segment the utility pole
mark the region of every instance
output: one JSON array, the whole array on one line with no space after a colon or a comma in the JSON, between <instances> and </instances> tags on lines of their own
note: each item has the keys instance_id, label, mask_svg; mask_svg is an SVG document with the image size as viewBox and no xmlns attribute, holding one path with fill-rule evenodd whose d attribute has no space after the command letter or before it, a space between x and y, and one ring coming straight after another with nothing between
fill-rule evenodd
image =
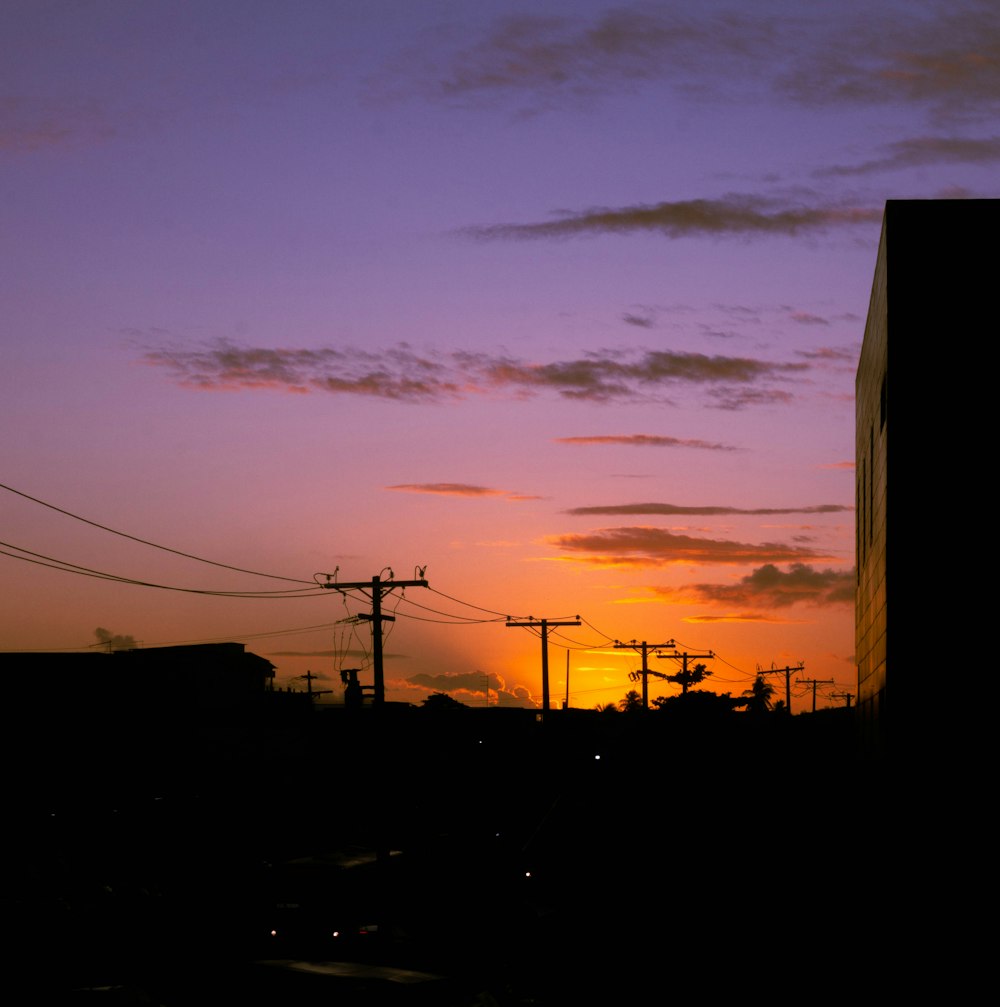
<instances>
[{"instance_id":1,"label":"utility pole","mask_svg":"<svg viewBox=\"0 0 1000 1007\"><path fill-rule=\"evenodd\" d=\"M389 754L387 743L388 725L383 715L385 698L382 639L382 622L395 621L395 617L382 613L382 598L397 588L416 587L428 587L424 574L426 567L416 567L417 580L395 580L392 568L384 568L389 574L388 580L382 581L381 572L369 581L336 583L336 573L323 575L327 580L319 586L345 594L351 590L364 592L369 588L372 610L370 614L359 614L359 618L371 621L372 631L374 679L373 694L373 706L378 715L373 718L374 742L370 758L372 786L378 794L390 773ZM377 884L373 899L373 910L379 925L379 935L388 935L388 867L390 856L389 842L388 807L384 800L376 800L372 816L377 870ZM342 677L354 702L360 706L362 697L361 687L357 683L356 669L343 669Z\"/></svg>"},{"instance_id":2,"label":"utility pole","mask_svg":"<svg viewBox=\"0 0 1000 1007\"><path fill-rule=\"evenodd\" d=\"M614 649L631 649L641 652L642 664L641 676L642 682L642 706L644 710L648 710L648 677L650 673L648 666L648 653L663 648L676 648L676 643L673 639L661 644L651 644L644 641L640 643L634 640L628 642L614 641ZM630 679L635 680L632 673ZM663 677L654 672L657 677Z\"/></svg>"},{"instance_id":3,"label":"utility pole","mask_svg":"<svg viewBox=\"0 0 1000 1007\"><path fill-rule=\"evenodd\" d=\"M508 619L506 623L507 628L521 627L526 628L541 628L542 658L542 706L543 716L550 710L549 697L548 644L548 628L553 627L580 626L581 622L578 615L574 621L551 621L546 619L536 620L531 617L525 621L519 622Z\"/></svg>"},{"instance_id":4,"label":"utility pole","mask_svg":"<svg viewBox=\"0 0 1000 1007\"><path fill-rule=\"evenodd\" d=\"M389 580L381 581L381 574L373 576L370 581L350 582L331 582L330 577L335 575L325 575L328 582L320 584L321 587L345 593L350 590L361 590L370 589L371 594L372 612L368 614L360 613L359 618L371 622L372 627L374 683L373 703L376 708L381 708L384 702L384 679L382 637L382 623L386 621L395 621L395 616L383 614L381 605L383 597L397 588L429 586L423 576L425 568L417 567L419 579L409 580L395 580L391 568L387 568L389 573Z\"/></svg>"},{"instance_id":5,"label":"utility pole","mask_svg":"<svg viewBox=\"0 0 1000 1007\"><path fill-rule=\"evenodd\" d=\"M785 700L787 716L791 714L790 676L794 672L799 672L804 671L804 663L800 662L799 666L787 666L784 668L776 668L772 661L772 668L768 671L762 671L758 665L758 673L763 674L785 674L785 691L786 695Z\"/></svg>"},{"instance_id":6,"label":"utility pole","mask_svg":"<svg viewBox=\"0 0 1000 1007\"><path fill-rule=\"evenodd\" d=\"M849 692L836 692L831 694L831 698L838 699L845 699L847 709L850 709L853 694Z\"/></svg>"},{"instance_id":7,"label":"utility pole","mask_svg":"<svg viewBox=\"0 0 1000 1007\"><path fill-rule=\"evenodd\" d=\"M817 688L818 684L836 684L834 679L826 680L806 680L804 679L800 681L804 684L812 686L812 712L816 713L816 702Z\"/></svg>"},{"instance_id":8,"label":"utility pole","mask_svg":"<svg viewBox=\"0 0 1000 1007\"><path fill-rule=\"evenodd\" d=\"M321 677L316 675L309 670L304 675L299 676L307 681L307 693L311 697L332 692L330 689L320 689L314 690L312 687L312 681Z\"/></svg>"},{"instance_id":9,"label":"utility pole","mask_svg":"<svg viewBox=\"0 0 1000 1007\"><path fill-rule=\"evenodd\" d=\"M682 687L682 694L686 694L690 681L688 670L688 661L693 660L714 658L714 652L709 652L702 654L689 654L686 652L679 654L657 654L658 659L673 659L682 661L682 671L680 674L680 683ZM711 672L705 672L706 675L711 675Z\"/></svg>"}]
</instances>

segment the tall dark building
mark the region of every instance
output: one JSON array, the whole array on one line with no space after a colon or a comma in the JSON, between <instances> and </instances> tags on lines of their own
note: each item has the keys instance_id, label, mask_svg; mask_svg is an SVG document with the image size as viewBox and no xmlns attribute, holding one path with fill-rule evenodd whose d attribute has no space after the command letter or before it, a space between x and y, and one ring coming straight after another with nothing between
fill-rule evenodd
<instances>
[{"instance_id":1,"label":"tall dark building","mask_svg":"<svg viewBox=\"0 0 1000 1007\"><path fill-rule=\"evenodd\" d=\"M943 636L947 625L961 639L962 616L980 582L978 571L982 555L973 532L990 454L986 429L976 421L998 325L996 321L997 259L994 248L1000 229L1000 200L891 200L886 203L863 344L856 379L856 656L861 734L867 754L932 758L935 719L942 716L942 699L950 693L944 666L951 663ZM893 358L892 413L896 432L891 477L888 457L890 344Z\"/></svg>"}]
</instances>

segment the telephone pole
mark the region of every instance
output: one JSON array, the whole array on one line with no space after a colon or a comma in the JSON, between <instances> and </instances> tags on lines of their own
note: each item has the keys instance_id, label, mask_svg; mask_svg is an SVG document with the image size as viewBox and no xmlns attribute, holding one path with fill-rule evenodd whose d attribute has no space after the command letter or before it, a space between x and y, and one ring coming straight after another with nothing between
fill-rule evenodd
<instances>
[{"instance_id":1,"label":"telephone pole","mask_svg":"<svg viewBox=\"0 0 1000 1007\"><path fill-rule=\"evenodd\" d=\"M508 619L506 623L507 628L521 627L526 628L541 628L542 658L542 705L543 715L550 710L549 697L548 646L548 628L553 627L580 626L581 622L578 615L574 621L552 621L545 619L535 620L530 616L528 620L519 622Z\"/></svg>"},{"instance_id":2,"label":"telephone pole","mask_svg":"<svg viewBox=\"0 0 1000 1007\"><path fill-rule=\"evenodd\" d=\"M372 610L371 614L359 613L359 618L371 622L372 627L374 684L373 703L376 708L381 708L385 700L382 637L382 623L386 621L395 621L395 616L382 614L382 598L397 588L429 586L423 576L424 568L417 567L419 579L409 580L395 580L391 568L387 568L390 579L383 581L380 574L373 576L370 581L348 582L331 582L330 577L335 575L325 575L328 582L320 584L321 587L345 593L350 590L370 591Z\"/></svg>"},{"instance_id":3,"label":"telephone pole","mask_svg":"<svg viewBox=\"0 0 1000 1007\"><path fill-rule=\"evenodd\" d=\"M686 694L690 684L694 684L692 680L694 673L688 673L688 660L711 659L715 657L714 652L708 652L704 654L690 654L685 652L680 654L657 654L658 659L670 659L681 660L682 664L682 670L679 674L678 678L682 687L682 694ZM705 671L705 676L710 675L713 673ZM695 678L694 682L700 681L700 678Z\"/></svg>"},{"instance_id":4,"label":"telephone pole","mask_svg":"<svg viewBox=\"0 0 1000 1007\"><path fill-rule=\"evenodd\" d=\"M812 712L816 713L816 704L817 686L820 684L836 684L834 679L826 680L808 680L804 679L800 681L804 684L812 686Z\"/></svg>"},{"instance_id":5,"label":"telephone pole","mask_svg":"<svg viewBox=\"0 0 1000 1007\"><path fill-rule=\"evenodd\" d=\"M634 640L628 642L614 641L614 649L632 649L641 653L642 663L641 677L642 681L642 706L644 710L648 710L648 677L650 673L648 666L648 655L650 651L656 651L662 648L676 648L676 643L673 639L661 644L651 644L644 641L640 643ZM659 673L653 672L658 677L662 677ZM630 679L635 680L632 673Z\"/></svg>"},{"instance_id":6,"label":"telephone pole","mask_svg":"<svg viewBox=\"0 0 1000 1007\"><path fill-rule=\"evenodd\" d=\"M785 698L786 714L790 716L791 712L790 678L792 673L804 671L804 663L800 662L799 666L787 666L784 668L776 668L773 663L770 671L762 671L757 665L759 674L785 674Z\"/></svg>"},{"instance_id":7,"label":"telephone pole","mask_svg":"<svg viewBox=\"0 0 1000 1007\"><path fill-rule=\"evenodd\" d=\"M311 672L311 670L307 670L306 674L299 676L307 681L307 693L311 697L332 692L330 689L312 689L312 681L321 677Z\"/></svg>"}]
</instances>

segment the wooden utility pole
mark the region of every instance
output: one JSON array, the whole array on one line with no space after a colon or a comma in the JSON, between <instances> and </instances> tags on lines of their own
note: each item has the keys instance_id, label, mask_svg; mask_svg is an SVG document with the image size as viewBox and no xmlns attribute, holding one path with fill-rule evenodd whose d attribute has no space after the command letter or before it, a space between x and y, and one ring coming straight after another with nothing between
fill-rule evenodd
<instances>
[{"instance_id":1,"label":"wooden utility pole","mask_svg":"<svg viewBox=\"0 0 1000 1007\"><path fill-rule=\"evenodd\" d=\"M804 663L800 662L798 666L787 666L784 668L777 668L772 664L772 668L768 671L762 671L758 665L758 673L763 674L785 674L785 694L786 713L791 716L790 676L794 672L799 672L804 671Z\"/></svg>"},{"instance_id":2,"label":"wooden utility pole","mask_svg":"<svg viewBox=\"0 0 1000 1007\"><path fill-rule=\"evenodd\" d=\"M389 579L382 582L380 574L372 577L371 581L349 582L331 582L327 574L327 583L321 583L321 587L345 593L350 590L370 591L372 610L370 614L359 613L359 618L371 622L372 627L374 684L373 701L375 707L380 708L384 702L384 679L382 637L382 623L386 621L395 621L395 616L383 614L381 605L383 597L397 588L429 586L423 576L423 568L417 568L421 579L407 580L395 580L391 569L389 569Z\"/></svg>"},{"instance_id":3,"label":"wooden utility pole","mask_svg":"<svg viewBox=\"0 0 1000 1007\"><path fill-rule=\"evenodd\" d=\"M578 615L574 621L552 621L545 619L535 620L529 616L528 620L519 622L508 619L506 623L507 628L521 627L526 628L541 628L542 658L542 707L543 715L550 710L549 695L548 648L548 628L553 627L580 626L581 622Z\"/></svg>"},{"instance_id":4,"label":"wooden utility pole","mask_svg":"<svg viewBox=\"0 0 1000 1007\"><path fill-rule=\"evenodd\" d=\"M645 641L639 642L633 640L628 642L614 641L614 649L632 649L641 653L642 663L641 675L642 685L642 706L644 710L648 710L648 677L651 672L648 667L648 655L650 651L656 651L662 648L676 648L676 643L673 639L661 644L650 644ZM658 677L664 677L658 673L652 672ZM630 673L630 679L635 680Z\"/></svg>"},{"instance_id":5,"label":"wooden utility pole","mask_svg":"<svg viewBox=\"0 0 1000 1007\"><path fill-rule=\"evenodd\" d=\"M307 670L306 674L299 676L307 681L307 694L311 697L332 692L330 689L318 689L314 690L312 687L312 681L321 677L311 672L311 670Z\"/></svg>"},{"instance_id":6,"label":"wooden utility pole","mask_svg":"<svg viewBox=\"0 0 1000 1007\"><path fill-rule=\"evenodd\" d=\"M839 693L841 692L831 693L831 698L838 699L844 699L846 702L846 706L849 710L854 694L847 692Z\"/></svg>"},{"instance_id":7,"label":"wooden utility pole","mask_svg":"<svg viewBox=\"0 0 1000 1007\"><path fill-rule=\"evenodd\" d=\"M826 680L808 680L804 679L800 681L804 684L812 686L812 712L816 713L816 702L817 688L818 684L836 684L834 679Z\"/></svg>"},{"instance_id":8,"label":"wooden utility pole","mask_svg":"<svg viewBox=\"0 0 1000 1007\"><path fill-rule=\"evenodd\" d=\"M713 652L708 652L704 654L689 654L685 652L680 654L657 654L658 659L668 659L681 660L682 664L682 670L679 677L682 688L682 694L686 694L691 683L688 671L688 660L711 659L715 656ZM711 672L705 672L706 675L711 675Z\"/></svg>"}]
</instances>

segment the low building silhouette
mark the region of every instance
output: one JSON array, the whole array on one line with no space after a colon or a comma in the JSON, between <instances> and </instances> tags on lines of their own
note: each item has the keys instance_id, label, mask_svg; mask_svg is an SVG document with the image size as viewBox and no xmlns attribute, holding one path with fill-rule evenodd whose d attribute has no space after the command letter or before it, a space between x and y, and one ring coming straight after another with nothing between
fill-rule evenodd
<instances>
[{"instance_id":1,"label":"low building silhouette","mask_svg":"<svg viewBox=\"0 0 1000 1007\"><path fill-rule=\"evenodd\" d=\"M263 733L310 706L308 695L270 692L275 667L266 659L246 651L242 643L223 643L100 652L0 652L6 700L3 745L8 758L20 767L14 786L23 797L55 800L86 797L102 791L143 791L214 773L226 766L250 761Z\"/></svg>"}]
</instances>

